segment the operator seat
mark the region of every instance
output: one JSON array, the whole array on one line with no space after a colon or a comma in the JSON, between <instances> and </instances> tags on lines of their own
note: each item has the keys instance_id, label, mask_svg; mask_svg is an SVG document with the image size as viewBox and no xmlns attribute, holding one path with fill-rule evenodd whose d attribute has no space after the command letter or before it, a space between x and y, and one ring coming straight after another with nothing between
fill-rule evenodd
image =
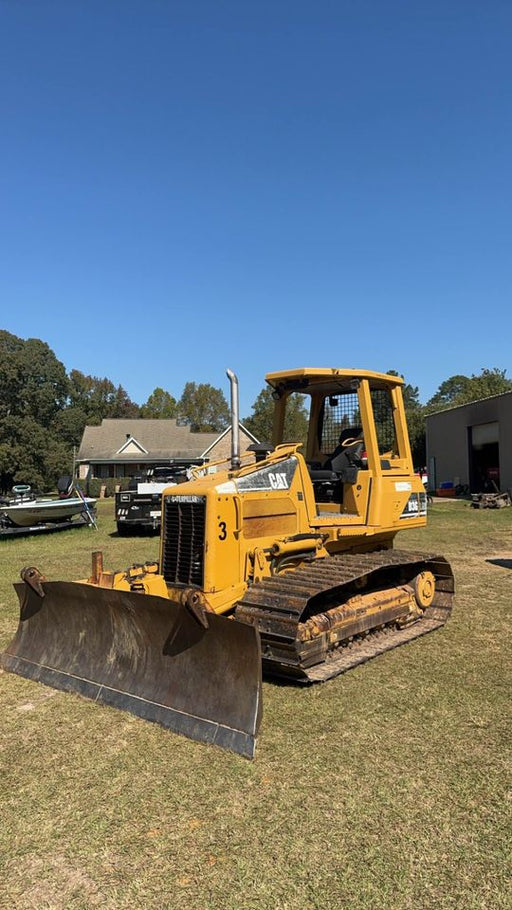
<instances>
[{"instance_id":1,"label":"operator seat","mask_svg":"<svg viewBox=\"0 0 512 910\"><path fill-rule=\"evenodd\" d=\"M358 470L363 466L362 455L364 448L361 426L356 426L344 429L340 434L338 445L321 466L314 464L308 465L316 502L343 502L343 483L356 483ZM342 444L350 439L354 439L353 443L347 446Z\"/></svg>"},{"instance_id":2,"label":"operator seat","mask_svg":"<svg viewBox=\"0 0 512 910\"><path fill-rule=\"evenodd\" d=\"M347 483L355 483L358 469L362 466L362 455L364 448L364 442L362 436L362 427L358 426L345 428L341 431L338 444L334 451L325 461L323 467L336 473L342 482ZM354 440L351 444L346 444L348 440Z\"/></svg>"}]
</instances>

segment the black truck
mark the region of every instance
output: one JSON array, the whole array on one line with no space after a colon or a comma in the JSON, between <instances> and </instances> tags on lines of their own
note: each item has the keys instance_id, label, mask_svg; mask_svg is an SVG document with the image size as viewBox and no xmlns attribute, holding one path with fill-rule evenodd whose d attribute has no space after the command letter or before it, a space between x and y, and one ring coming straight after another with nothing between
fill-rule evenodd
<instances>
[{"instance_id":1,"label":"black truck","mask_svg":"<svg viewBox=\"0 0 512 910\"><path fill-rule=\"evenodd\" d=\"M187 480L187 465L175 464L150 468L145 476L133 478L128 488L115 493L115 517L119 535L138 534L150 531L159 533L161 524L161 506L162 492L165 488Z\"/></svg>"}]
</instances>

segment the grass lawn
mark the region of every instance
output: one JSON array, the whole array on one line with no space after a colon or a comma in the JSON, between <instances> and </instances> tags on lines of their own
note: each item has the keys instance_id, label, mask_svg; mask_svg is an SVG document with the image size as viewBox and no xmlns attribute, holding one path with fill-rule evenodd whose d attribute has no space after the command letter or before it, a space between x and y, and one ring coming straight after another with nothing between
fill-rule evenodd
<instances>
[{"instance_id":1,"label":"grass lawn","mask_svg":"<svg viewBox=\"0 0 512 910\"><path fill-rule=\"evenodd\" d=\"M188 740L119 711L4 673L0 676L2 720L0 747L0 907L12 910L122 910L126 908L211 910L333 910L454 908L496 910L511 908L511 717L512 509L475 511L462 502L440 502L432 506L427 530L400 533L398 547L443 552L451 561L456 575L456 601L452 618L444 628L317 687L297 688L264 682L264 716L255 762ZM22 566L36 565L50 578L71 580L89 574L91 550L103 549L106 568L118 568L157 557L157 538L119 538L115 533L112 499L100 503L98 532L87 528L36 538L0 541L0 647L5 647L17 626L18 608L12 585Z\"/></svg>"}]
</instances>

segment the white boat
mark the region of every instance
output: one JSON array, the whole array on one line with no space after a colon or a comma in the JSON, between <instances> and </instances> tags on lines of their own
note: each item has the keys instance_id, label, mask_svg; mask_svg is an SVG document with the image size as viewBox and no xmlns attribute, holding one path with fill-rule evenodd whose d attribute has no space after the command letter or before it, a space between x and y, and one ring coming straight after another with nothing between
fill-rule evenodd
<instances>
[{"instance_id":1,"label":"white boat","mask_svg":"<svg viewBox=\"0 0 512 910\"><path fill-rule=\"evenodd\" d=\"M15 497L0 504L0 526L4 528L14 527L19 528L27 528L63 522L71 522L76 516L84 516L87 520L91 515L96 503L95 499L81 495L65 496L58 498L38 498L30 492L30 488L23 486L13 488Z\"/></svg>"}]
</instances>

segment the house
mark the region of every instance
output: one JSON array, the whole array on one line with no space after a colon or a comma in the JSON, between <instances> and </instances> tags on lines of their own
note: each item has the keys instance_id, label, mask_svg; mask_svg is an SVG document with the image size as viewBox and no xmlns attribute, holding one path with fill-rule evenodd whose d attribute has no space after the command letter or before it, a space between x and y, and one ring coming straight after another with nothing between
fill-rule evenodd
<instances>
[{"instance_id":1,"label":"house","mask_svg":"<svg viewBox=\"0 0 512 910\"><path fill-rule=\"evenodd\" d=\"M190 425L179 419L134 419L103 419L99 426L86 426L75 461L75 471L80 480L133 477L144 472L150 467L172 464L186 467L228 458L231 450L231 426L222 432L195 433L191 431ZM258 440L240 423L240 450L242 454Z\"/></svg>"},{"instance_id":2,"label":"house","mask_svg":"<svg viewBox=\"0 0 512 910\"><path fill-rule=\"evenodd\" d=\"M448 484L467 486L472 493L512 489L512 391L434 413L426 418L426 432L429 485L433 490Z\"/></svg>"}]
</instances>

